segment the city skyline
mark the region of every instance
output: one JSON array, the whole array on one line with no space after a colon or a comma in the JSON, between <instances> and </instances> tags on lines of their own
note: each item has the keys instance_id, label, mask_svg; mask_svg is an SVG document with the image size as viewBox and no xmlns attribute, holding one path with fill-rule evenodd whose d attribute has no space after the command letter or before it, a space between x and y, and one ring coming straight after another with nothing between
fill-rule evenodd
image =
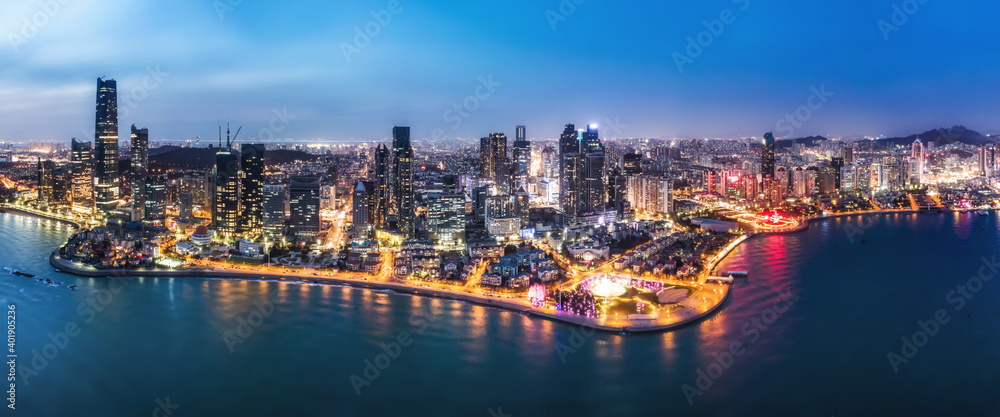
<instances>
[{"instance_id":1,"label":"city skyline","mask_svg":"<svg viewBox=\"0 0 1000 417\"><path fill-rule=\"evenodd\" d=\"M168 7L119 3L94 13L70 2L50 12L31 2L14 8L4 21L11 28L0 52L12 64L0 74L22 82L0 91L5 103L0 141L88 139L88 113L81 104L92 100L92 80L100 75L119 80L122 123L149 127L156 140L208 139L221 118L248 127L247 139L288 138L298 140L382 140L387 125L412 125L414 140L441 136L473 139L520 124L532 126L533 139L556 139L558 130L539 128L577 120L604 125L609 139L624 137L754 137L771 130L780 138L831 135L835 137L902 136L944 126L964 125L987 134L994 133L992 93L997 92L988 70L999 57L974 49L988 37L977 21L990 14L960 5L920 4L913 13L894 16L901 3L885 1L814 5L785 2L765 4L740 0L688 5L655 5L644 11L591 2L578 4L515 2L508 5L419 4L379 2L336 6L179 3ZM86 24L127 15L144 15L151 31L120 37L113 25ZM523 32L499 39L478 29L483 22L522 27ZM958 60L932 59L937 50L952 53L977 52L978 65L970 70ZM374 22L373 37L355 47L356 30ZM556 73L546 70L568 59L575 63L568 72ZM44 26L24 28L37 13L47 13ZM943 29L939 22L958 18L970 24ZM252 30L266 23L282 29L259 34ZM183 14L186 25L166 25ZM468 99L472 111L454 111ZM401 58L411 66L385 65ZM486 41L495 46L488 51L476 47ZM794 20L794 16L819 16L823 19ZM610 66L627 69L624 73L604 71ZM212 42L198 42L210 30ZM610 29L587 33L594 25ZM780 124L791 113L794 123Z\"/></svg>"}]
</instances>

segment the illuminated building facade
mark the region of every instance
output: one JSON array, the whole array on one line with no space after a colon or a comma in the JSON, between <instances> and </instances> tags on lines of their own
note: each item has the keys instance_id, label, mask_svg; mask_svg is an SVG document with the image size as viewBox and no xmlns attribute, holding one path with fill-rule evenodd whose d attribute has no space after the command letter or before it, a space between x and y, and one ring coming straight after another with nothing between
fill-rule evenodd
<instances>
[{"instance_id":1,"label":"illuminated building facade","mask_svg":"<svg viewBox=\"0 0 1000 417\"><path fill-rule=\"evenodd\" d=\"M762 168L761 172L764 177L774 177L776 161L775 156L775 140L772 133L769 132L764 135L761 148L762 152Z\"/></svg>"},{"instance_id":2,"label":"illuminated building facade","mask_svg":"<svg viewBox=\"0 0 1000 417\"><path fill-rule=\"evenodd\" d=\"M71 142L71 181L72 185L71 198L74 211L84 215L92 213L95 205L93 190L94 179L93 172L92 146L90 142L79 142L74 138Z\"/></svg>"},{"instance_id":3,"label":"illuminated building facade","mask_svg":"<svg viewBox=\"0 0 1000 417\"><path fill-rule=\"evenodd\" d=\"M220 151L216 155L214 214L213 222L217 233L223 238L233 238L239 230L239 159L228 146L224 148L220 147Z\"/></svg>"},{"instance_id":4,"label":"illuminated building facade","mask_svg":"<svg viewBox=\"0 0 1000 417\"><path fill-rule=\"evenodd\" d=\"M282 238L284 233L284 227L286 218L285 207L286 186L283 184L268 184L263 187L262 197L263 219L263 233L269 238L273 240L278 240Z\"/></svg>"},{"instance_id":5,"label":"illuminated building facade","mask_svg":"<svg viewBox=\"0 0 1000 417\"><path fill-rule=\"evenodd\" d=\"M375 211L373 214L375 227L381 229L387 228L391 202L390 187L391 189L390 171L392 159L390 150L383 144L379 144L375 151Z\"/></svg>"},{"instance_id":6,"label":"illuminated building facade","mask_svg":"<svg viewBox=\"0 0 1000 417\"><path fill-rule=\"evenodd\" d=\"M242 144L241 148L241 178L240 203L241 213L240 230L244 237L258 236L262 233L263 221L263 194L265 163L265 144Z\"/></svg>"},{"instance_id":7,"label":"illuminated building facade","mask_svg":"<svg viewBox=\"0 0 1000 417\"><path fill-rule=\"evenodd\" d=\"M148 128L138 129L134 124L131 126L130 145L131 167L130 185L132 196L133 207L137 209L144 209L145 205L144 199L146 195L145 190L146 178L149 174L148 149Z\"/></svg>"},{"instance_id":8,"label":"illuminated building facade","mask_svg":"<svg viewBox=\"0 0 1000 417\"><path fill-rule=\"evenodd\" d=\"M398 220L399 231L407 238L413 237L416 225L414 201L413 176L413 151L410 140L410 127L393 127L393 170L392 174L394 203Z\"/></svg>"},{"instance_id":9,"label":"illuminated building facade","mask_svg":"<svg viewBox=\"0 0 1000 417\"><path fill-rule=\"evenodd\" d=\"M291 178L289 187L291 215L289 225L289 234L300 242L308 241L317 237L320 231L320 205L321 177L315 176L299 176Z\"/></svg>"},{"instance_id":10,"label":"illuminated building facade","mask_svg":"<svg viewBox=\"0 0 1000 417\"><path fill-rule=\"evenodd\" d=\"M117 207L120 190L118 139L117 85L115 80L105 80L98 78L97 85L95 139L94 157L95 161L95 195L97 207L104 211L110 211Z\"/></svg>"},{"instance_id":11,"label":"illuminated building facade","mask_svg":"<svg viewBox=\"0 0 1000 417\"><path fill-rule=\"evenodd\" d=\"M532 162L531 144L526 138L526 126L516 126L515 140L513 148L513 159L515 166L514 172L515 180L514 189L523 188L527 189L529 181L529 173Z\"/></svg>"}]
</instances>

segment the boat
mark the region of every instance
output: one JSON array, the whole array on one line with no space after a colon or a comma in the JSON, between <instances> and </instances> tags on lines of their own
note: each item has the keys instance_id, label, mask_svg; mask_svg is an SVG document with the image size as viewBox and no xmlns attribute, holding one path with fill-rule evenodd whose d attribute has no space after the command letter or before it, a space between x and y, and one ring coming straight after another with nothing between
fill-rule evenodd
<instances>
[{"instance_id":1,"label":"boat","mask_svg":"<svg viewBox=\"0 0 1000 417\"><path fill-rule=\"evenodd\" d=\"M981 216L987 216L989 215L988 211L984 210L981 210L977 211L977 214Z\"/></svg>"},{"instance_id":2,"label":"boat","mask_svg":"<svg viewBox=\"0 0 1000 417\"><path fill-rule=\"evenodd\" d=\"M724 276L729 276L735 278L747 278L748 276L748 272L746 271L729 271L724 274Z\"/></svg>"}]
</instances>

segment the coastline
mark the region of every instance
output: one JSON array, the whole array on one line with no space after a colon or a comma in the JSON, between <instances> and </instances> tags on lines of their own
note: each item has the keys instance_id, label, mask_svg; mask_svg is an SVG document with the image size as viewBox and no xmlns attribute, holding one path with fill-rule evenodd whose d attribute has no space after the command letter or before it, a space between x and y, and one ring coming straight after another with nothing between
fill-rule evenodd
<instances>
[{"instance_id":1,"label":"coastline","mask_svg":"<svg viewBox=\"0 0 1000 417\"><path fill-rule=\"evenodd\" d=\"M73 221L53 216L49 216L44 214L28 211L7 205L3 205L3 209L5 213L40 219L57 221L66 224L73 226L77 230L81 229L81 225Z\"/></svg>"},{"instance_id":2,"label":"coastline","mask_svg":"<svg viewBox=\"0 0 1000 417\"><path fill-rule=\"evenodd\" d=\"M717 311L728 298L730 293L729 285L719 284L706 284L723 291L717 302L702 311L696 311L691 315L684 315L674 322L659 324L651 324L636 320L623 325L619 319L615 325L603 324L598 320L539 309L529 304L506 300L502 297L473 294L446 289L383 281L376 281L303 274L281 274L257 273L235 270L162 270L130 269L102 270L91 267L84 267L60 257L57 249L50 254L49 262L57 271L85 277L146 277L223 279L253 281L288 281L292 283L304 283L343 286L374 290L388 290L401 294L445 299L501 309L572 325L576 325L606 332L619 333L650 333L667 331L696 322Z\"/></svg>"}]
</instances>

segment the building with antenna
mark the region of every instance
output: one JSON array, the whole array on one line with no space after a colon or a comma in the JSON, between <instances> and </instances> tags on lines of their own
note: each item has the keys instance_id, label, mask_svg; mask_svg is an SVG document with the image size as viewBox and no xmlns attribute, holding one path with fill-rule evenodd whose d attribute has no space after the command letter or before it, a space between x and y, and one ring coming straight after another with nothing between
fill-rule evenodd
<instances>
[{"instance_id":1,"label":"building with antenna","mask_svg":"<svg viewBox=\"0 0 1000 417\"><path fill-rule=\"evenodd\" d=\"M218 237L225 239L232 239L239 230L240 201L239 194L239 178L240 174L239 159L232 151L229 129L227 125L227 135L226 145L222 147L221 125L219 140L220 148L216 155L215 177L216 183L213 219Z\"/></svg>"}]
</instances>

